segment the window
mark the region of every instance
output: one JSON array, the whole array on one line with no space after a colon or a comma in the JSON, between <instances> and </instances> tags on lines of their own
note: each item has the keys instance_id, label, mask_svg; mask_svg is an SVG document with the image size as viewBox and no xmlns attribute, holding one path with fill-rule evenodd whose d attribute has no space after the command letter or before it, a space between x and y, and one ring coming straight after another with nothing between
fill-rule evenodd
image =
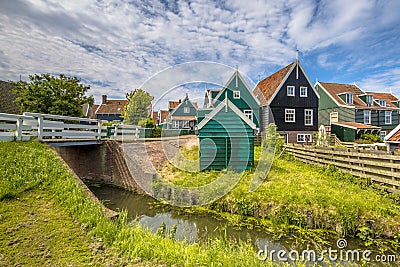
<instances>
[{"instance_id":1,"label":"window","mask_svg":"<svg viewBox=\"0 0 400 267\"><path fill-rule=\"evenodd\" d=\"M373 102L373 96L371 95L366 95L366 103L368 106L372 106Z\"/></svg>"},{"instance_id":2,"label":"window","mask_svg":"<svg viewBox=\"0 0 400 267\"><path fill-rule=\"evenodd\" d=\"M382 100L382 99L378 101L379 105L383 107L386 107L386 100Z\"/></svg>"},{"instance_id":3,"label":"window","mask_svg":"<svg viewBox=\"0 0 400 267\"><path fill-rule=\"evenodd\" d=\"M364 110L363 113L363 118L364 124L371 124L371 111L369 110Z\"/></svg>"},{"instance_id":4,"label":"window","mask_svg":"<svg viewBox=\"0 0 400 267\"><path fill-rule=\"evenodd\" d=\"M383 140L387 134L387 132L385 131L380 131L379 135L382 139Z\"/></svg>"},{"instance_id":5,"label":"window","mask_svg":"<svg viewBox=\"0 0 400 267\"><path fill-rule=\"evenodd\" d=\"M304 117L305 125L313 125L313 110L311 109L305 109Z\"/></svg>"},{"instance_id":6,"label":"window","mask_svg":"<svg viewBox=\"0 0 400 267\"><path fill-rule=\"evenodd\" d=\"M287 86L287 96L295 96L295 86Z\"/></svg>"},{"instance_id":7,"label":"window","mask_svg":"<svg viewBox=\"0 0 400 267\"><path fill-rule=\"evenodd\" d=\"M178 129L179 127L179 121L173 121L173 127L174 129Z\"/></svg>"},{"instance_id":8,"label":"window","mask_svg":"<svg viewBox=\"0 0 400 267\"><path fill-rule=\"evenodd\" d=\"M310 143L312 142L312 138L311 134L297 134L297 142L300 143Z\"/></svg>"},{"instance_id":9,"label":"window","mask_svg":"<svg viewBox=\"0 0 400 267\"><path fill-rule=\"evenodd\" d=\"M347 93L346 96L345 100L347 104L353 104L353 94L351 93Z\"/></svg>"},{"instance_id":10,"label":"window","mask_svg":"<svg viewBox=\"0 0 400 267\"><path fill-rule=\"evenodd\" d=\"M233 91L233 98L236 99L240 99L240 91Z\"/></svg>"},{"instance_id":11,"label":"window","mask_svg":"<svg viewBox=\"0 0 400 267\"><path fill-rule=\"evenodd\" d=\"M295 109L285 109L285 122L295 122Z\"/></svg>"},{"instance_id":12,"label":"window","mask_svg":"<svg viewBox=\"0 0 400 267\"><path fill-rule=\"evenodd\" d=\"M252 122L253 120L253 111L251 110L244 110L244 115L250 119Z\"/></svg>"},{"instance_id":13,"label":"window","mask_svg":"<svg viewBox=\"0 0 400 267\"><path fill-rule=\"evenodd\" d=\"M190 107L184 107L184 113L190 113Z\"/></svg>"},{"instance_id":14,"label":"window","mask_svg":"<svg viewBox=\"0 0 400 267\"><path fill-rule=\"evenodd\" d=\"M385 111L385 124L392 124L392 112L390 111Z\"/></svg>"},{"instance_id":15,"label":"window","mask_svg":"<svg viewBox=\"0 0 400 267\"><path fill-rule=\"evenodd\" d=\"M300 97L307 97L307 87L305 87L301 86L300 89Z\"/></svg>"},{"instance_id":16,"label":"window","mask_svg":"<svg viewBox=\"0 0 400 267\"><path fill-rule=\"evenodd\" d=\"M338 122L338 112L331 112L330 115L330 124L337 122L336 123Z\"/></svg>"},{"instance_id":17,"label":"window","mask_svg":"<svg viewBox=\"0 0 400 267\"><path fill-rule=\"evenodd\" d=\"M189 128L189 121L183 121L183 128Z\"/></svg>"}]
</instances>

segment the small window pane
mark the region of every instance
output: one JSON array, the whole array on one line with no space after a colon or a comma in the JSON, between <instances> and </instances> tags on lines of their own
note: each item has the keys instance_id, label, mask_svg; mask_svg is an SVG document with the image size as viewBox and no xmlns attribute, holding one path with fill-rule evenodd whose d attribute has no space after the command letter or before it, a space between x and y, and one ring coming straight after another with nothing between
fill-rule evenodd
<instances>
[{"instance_id":1,"label":"small window pane","mask_svg":"<svg viewBox=\"0 0 400 267\"><path fill-rule=\"evenodd\" d=\"M287 86L287 96L295 96L295 87L293 86Z\"/></svg>"},{"instance_id":2,"label":"small window pane","mask_svg":"<svg viewBox=\"0 0 400 267\"><path fill-rule=\"evenodd\" d=\"M236 99L240 99L240 91L233 91L233 98Z\"/></svg>"},{"instance_id":3,"label":"small window pane","mask_svg":"<svg viewBox=\"0 0 400 267\"><path fill-rule=\"evenodd\" d=\"M307 97L307 87L300 87L300 97Z\"/></svg>"}]
</instances>

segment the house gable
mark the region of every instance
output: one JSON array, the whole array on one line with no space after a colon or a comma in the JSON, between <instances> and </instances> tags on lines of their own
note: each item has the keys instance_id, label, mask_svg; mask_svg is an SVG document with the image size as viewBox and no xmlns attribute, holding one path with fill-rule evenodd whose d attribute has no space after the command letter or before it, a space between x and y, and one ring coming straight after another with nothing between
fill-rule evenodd
<instances>
[{"instance_id":1,"label":"house gable","mask_svg":"<svg viewBox=\"0 0 400 267\"><path fill-rule=\"evenodd\" d=\"M238 71L235 71L222 90L220 90L213 100L213 107L218 106L220 102L222 102L227 97L230 102L238 108L242 113L246 110L252 110L253 116L253 121L259 128L259 104L258 100L250 89L245 81ZM235 92L239 92L238 94Z\"/></svg>"},{"instance_id":2,"label":"house gable","mask_svg":"<svg viewBox=\"0 0 400 267\"><path fill-rule=\"evenodd\" d=\"M171 117L177 116L181 117L182 116L196 116L197 110L197 105L196 105L190 101L187 95L186 96L184 100L170 113ZM189 112L184 112L187 111Z\"/></svg>"}]
</instances>

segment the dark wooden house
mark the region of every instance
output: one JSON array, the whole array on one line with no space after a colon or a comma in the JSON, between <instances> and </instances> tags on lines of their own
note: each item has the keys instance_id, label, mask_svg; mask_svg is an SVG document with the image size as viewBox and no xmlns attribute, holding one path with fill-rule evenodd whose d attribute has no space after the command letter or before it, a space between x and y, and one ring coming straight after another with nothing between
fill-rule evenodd
<instances>
[{"instance_id":1,"label":"dark wooden house","mask_svg":"<svg viewBox=\"0 0 400 267\"><path fill-rule=\"evenodd\" d=\"M318 103L319 95L314 88L307 75L300 63L298 60L290 64L273 74L259 82L256 86L254 92L260 103L260 125L261 131L265 131L267 125L274 122L278 128L278 133L285 137L286 142L293 143L301 143L312 142L312 133L318 131Z\"/></svg>"}]
</instances>

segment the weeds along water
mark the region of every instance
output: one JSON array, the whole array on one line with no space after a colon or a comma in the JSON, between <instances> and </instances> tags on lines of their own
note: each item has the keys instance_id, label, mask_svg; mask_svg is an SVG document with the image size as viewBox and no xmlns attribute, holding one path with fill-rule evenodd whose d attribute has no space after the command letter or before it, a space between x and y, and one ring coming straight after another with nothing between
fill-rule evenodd
<instances>
[{"instance_id":1,"label":"weeds along water","mask_svg":"<svg viewBox=\"0 0 400 267\"><path fill-rule=\"evenodd\" d=\"M206 245L193 244L187 245L170 238L153 234L145 230L139 225L127 225L127 212L122 212L117 220L110 220L103 215L101 206L89 199L72 174L68 172L66 168L52 150L37 142L7 142L0 144L0 171L1 175L0 182L0 205L7 205L8 201L17 198L24 192L35 189L48 191L65 211L80 224L87 234L101 238L106 245L121 256L133 262L139 262L147 260L157 265L163 264L179 266L272 266L272 262L263 262L258 260L252 246L244 242L231 242L221 239L210 240ZM65 245L68 250L68 244Z\"/></svg>"}]
</instances>

